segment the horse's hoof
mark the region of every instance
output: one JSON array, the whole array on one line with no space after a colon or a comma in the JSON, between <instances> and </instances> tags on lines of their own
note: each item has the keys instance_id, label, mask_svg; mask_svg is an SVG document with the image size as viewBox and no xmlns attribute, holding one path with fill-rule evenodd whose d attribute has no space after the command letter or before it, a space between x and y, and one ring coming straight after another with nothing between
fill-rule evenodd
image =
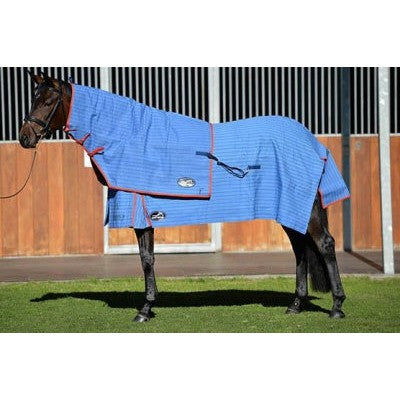
<instances>
[{"instance_id":1,"label":"horse's hoof","mask_svg":"<svg viewBox=\"0 0 400 400\"><path fill-rule=\"evenodd\" d=\"M345 315L343 311L339 310L332 310L329 315L330 318L337 319L341 319L345 317Z\"/></svg>"},{"instance_id":2,"label":"horse's hoof","mask_svg":"<svg viewBox=\"0 0 400 400\"><path fill-rule=\"evenodd\" d=\"M143 315L144 314L139 314L134 318L134 322L140 322L138 323L148 322L150 320L149 316Z\"/></svg>"},{"instance_id":3,"label":"horse's hoof","mask_svg":"<svg viewBox=\"0 0 400 400\"><path fill-rule=\"evenodd\" d=\"M286 311L286 314L300 314L301 310L298 308L293 308L289 306Z\"/></svg>"},{"instance_id":4,"label":"horse's hoof","mask_svg":"<svg viewBox=\"0 0 400 400\"><path fill-rule=\"evenodd\" d=\"M297 299L290 305L289 305L286 311L286 314L299 314L301 311L301 305L299 300Z\"/></svg>"}]
</instances>

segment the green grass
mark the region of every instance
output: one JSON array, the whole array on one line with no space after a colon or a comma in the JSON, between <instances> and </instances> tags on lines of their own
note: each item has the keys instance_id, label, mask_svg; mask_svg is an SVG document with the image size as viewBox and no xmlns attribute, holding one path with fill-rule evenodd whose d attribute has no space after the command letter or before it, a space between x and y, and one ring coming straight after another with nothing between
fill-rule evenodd
<instances>
[{"instance_id":1,"label":"green grass","mask_svg":"<svg viewBox=\"0 0 400 400\"><path fill-rule=\"evenodd\" d=\"M292 299L295 283L294 279L285 277L254 279L240 278L222 279L207 278L193 279L159 279L160 300L154 310L156 317L146 324L133 324L132 319L143 302L143 279L131 279L87 280L63 282L36 282L12 284L0 284L0 332L400 332L400 278L371 279L366 277L345 277L343 281L347 297L344 307L346 318L342 320L330 320L327 315L332 305L331 294L311 293L310 307L300 315L285 315L285 309Z\"/></svg>"}]
</instances>

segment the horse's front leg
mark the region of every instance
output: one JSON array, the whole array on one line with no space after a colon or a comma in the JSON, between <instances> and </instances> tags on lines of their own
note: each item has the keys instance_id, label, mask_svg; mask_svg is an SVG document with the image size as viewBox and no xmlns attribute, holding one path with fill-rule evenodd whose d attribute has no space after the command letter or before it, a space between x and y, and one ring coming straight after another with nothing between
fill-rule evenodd
<instances>
[{"instance_id":1,"label":"horse's front leg","mask_svg":"<svg viewBox=\"0 0 400 400\"><path fill-rule=\"evenodd\" d=\"M154 270L154 228L147 228L145 229L135 229L135 233L138 241L140 254L145 281L145 304L134 319L135 322L148 322L152 315L151 309L154 305L158 294Z\"/></svg>"},{"instance_id":2,"label":"horse's front leg","mask_svg":"<svg viewBox=\"0 0 400 400\"><path fill-rule=\"evenodd\" d=\"M341 308L343 303L346 298L340 276L336 258L335 245L335 241L328 229L327 211L322 208L320 201L317 201L314 205L314 209L308 227L308 232L315 244L326 265L329 277L333 298L333 306L329 316L332 318L344 318L345 315Z\"/></svg>"},{"instance_id":3,"label":"horse's front leg","mask_svg":"<svg viewBox=\"0 0 400 400\"><path fill-rule=\"evenodd\" d=\"M296 286L295 297L292 303L287 307L286 313L291 314L297 314L302 311L302 307L307 300L308 293L307 276L306 242L306 237L300 233L293 230L284 226L283 228L288 236L295 254L296 260Z\"/></svg>"}]
</instances>

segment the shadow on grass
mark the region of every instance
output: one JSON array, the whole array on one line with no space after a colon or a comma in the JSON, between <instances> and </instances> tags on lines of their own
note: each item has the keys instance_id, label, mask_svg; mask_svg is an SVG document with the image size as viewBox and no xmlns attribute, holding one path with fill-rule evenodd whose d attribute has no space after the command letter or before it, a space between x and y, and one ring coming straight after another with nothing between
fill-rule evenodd
<instances>
[{"instance_id":1,"label":"shadow on grass","mask_svg":"<svg viewBox=\"0 0 400 400\"><path fill-rule=\"evenodd\" d=\"M240 290L217 290L213 291L177 292L161 292L158 299L155 307L163 307L167 308L180 307L196 307L219 306L237 306L255 304L260 304L265 307L287 307L294 299L294 295L288 292L266 291ZM137 308L139 311L144 302L144 292L126 292L81 292L59 293L48 293L39 298L32 299L31 302L40 302L70 298L98 301L103 302L112 308ZM304 311L321 312L329 314L330 311L323 308L308 301L304 306ZM319 298L310 295L309 300L314 300Z\"/></svg>"}]
</instances>

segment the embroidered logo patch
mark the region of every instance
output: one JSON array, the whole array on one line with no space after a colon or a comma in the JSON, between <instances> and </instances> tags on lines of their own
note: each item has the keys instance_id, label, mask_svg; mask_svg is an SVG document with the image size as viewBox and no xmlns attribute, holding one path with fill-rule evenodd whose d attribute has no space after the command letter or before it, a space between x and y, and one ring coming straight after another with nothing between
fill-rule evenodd
<instances>
[{"instance_id":1,"label":"embroidered logo patch","mask_svg":"<svg viewBox=\"0 0 400 400\"><path fill-rule=\"evenodd\" d=\"M155 212L151 213L150 218L152 221L158 221L162 220L166 218L166 214L164 212L160 211L153 211Z\"/></svg>"},{"instance_id":2,"label":"embroidered logo patch","mask_svg":"<svg viewBox=\"0 0 400 400\"><path fill-rule=\"evenodd\" d=\"M178 178L177 183L178 185L185 188L190 188L195 186L196 185L196 181L194 179L187 177L183 177L179 179Z\"/></svg>"}]
</instances>

